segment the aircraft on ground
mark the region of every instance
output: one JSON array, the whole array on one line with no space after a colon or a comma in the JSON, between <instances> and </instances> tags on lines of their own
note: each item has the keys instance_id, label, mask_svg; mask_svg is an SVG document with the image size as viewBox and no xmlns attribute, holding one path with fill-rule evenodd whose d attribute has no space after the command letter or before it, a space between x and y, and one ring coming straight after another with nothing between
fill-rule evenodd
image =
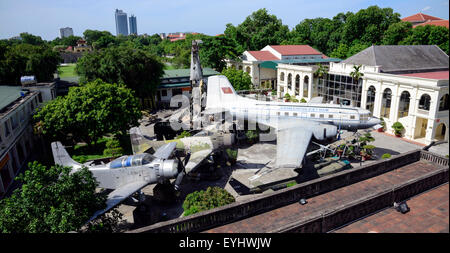
<instances>
[{"instance_id":1,"label":"aircraft on ground","mask_svg":"<svg viewBox=\"0 0 450 253\"><path fill-rule=\"evenodd\" d=\"M99 183L100 188L114 190L107 196L106 208L98 211L90 218L89 222L119 204L127 198L147 185L154 183L161 183L175 177L179 174L178 165L178 161L173 159L168 159L176 147L176 142L168 143L157 149L154 154L143 153L120 157L106 164L97 165L93 165L89 163L81 164L73 160L60 142L53 142L51 145L54 159L56 164L63 166L72 167L72 172L75 172L85 166L89 168L95 178Z\"/></svg>"},{"instance_id":2,"label":"aircraft on ground","mask_svg":"<svg viewBox=\"0 0 450 253\"><path fill-rule=\"evenodd\" d=\"M179 186L184 175L189 173L197 168L209 157L215 152L224 148L232 146L234 143L234 134L229 132L215 131L210 131L204 130L192 136L176 139L159 141L150 139L148 136L143 135L138 127L134 127L130 129L130 135L133 152L134 154L138 154L151 152L169 143L176 143L176 149L182 151L187 154L186 159L183 164L185 164L183 169L178 176L174 184L175 190L179 190Z\"/></svg>"},{"instance_id":3,"label":"aircraft on ground","mask_svg":"<svg viewBox=\"0 0 450 253\"><path fill-rule=\"evenodd\" d=\"M327 104L321 103L321 97L314 98L308 103L272 102L260 101L243 97L238 95L226 77L222 75L208 77L207 87L206 106L204 114L218 114L227 113L232 116L232 120L243 120L271 127L271 129L276 129L277 150L276 159L276 164L278 168L296 168L300 167L311 139L313 137L318 140L323 140L336 137L341 129L354 130L380 127L380 119L371 116L370 111L356 107L333 104Z\"/></svg>"}]
</instances>

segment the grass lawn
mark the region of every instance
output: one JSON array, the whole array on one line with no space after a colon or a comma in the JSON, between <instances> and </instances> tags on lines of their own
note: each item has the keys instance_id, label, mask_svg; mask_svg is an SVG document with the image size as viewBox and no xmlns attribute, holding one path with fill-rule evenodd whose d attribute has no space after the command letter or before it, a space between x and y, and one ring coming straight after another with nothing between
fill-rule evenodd
<instances>
[{"instance_id":1,"label":"grass lawn","mask_svg":"<svg viewBox=\"0 0 450 253\"><path fill-rule=\"evenodd\" d=\"M113 137L103 137L98 141L96 145L92 145L90 148L87 144L78 144L73 147L67 149L70 156L76 161L80 163L84 163L91 160L109 157L108 155L104 155L103 152L106 148L106 142ZM120 145L124 151L123 154L119 154L116 156L121 156L127 154L132 154L132 150L129 135L125 135L120 141Z\"/></svg>"},{"instance_id":2,"label":"grass lawn","mask_svg":"<svg viewBox=\"0 0 450 253\"><path fill-rule=\"evenodd\" d=\"M164 65L164 69L167 70L172 70L177 68L173 65L170 65L166 63Z\"/></svg>"},{"instance_id":3,"label":"grass lawn","mask_svg":"<svg viewBox=\"0 0 450 253\"><path fill-rule=\"evenodd\" d=\"M74 77L78 76L75 72L75 70L76 64L68 64L70 65L62 66L58 66L58 72L60 77Z\"/></svg>"}]
</instances>

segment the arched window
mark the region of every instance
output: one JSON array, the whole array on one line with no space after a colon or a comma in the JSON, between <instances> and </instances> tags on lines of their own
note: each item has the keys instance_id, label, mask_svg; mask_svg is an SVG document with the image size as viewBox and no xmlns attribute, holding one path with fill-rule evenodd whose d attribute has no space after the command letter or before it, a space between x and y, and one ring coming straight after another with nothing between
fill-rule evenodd
<instances>
[{"instance_id":1,"label":"arched window","mask_svg":"<svg viewBox=\"0 0 450 253\"><path fill-rule=\"evenodd\" d=\"M300 76L298 75L296 75L295 82L295 94L296 96L299 95L300 83Z\"/></svg>"},{"instance_id":2,"label":"arched window","mask_svg":"<svg viewBox=\"0 0 450 253\"><path fill-rule=\"evenodd\" d=\"M308 92L309 80L309 76L305 76L304 78L303 91L303 97L308 97Z\"/></svg>"},{"instance_id":3,"label":"arched window","mask_svg":"<svg viewBox=\"0 0 450 253\"><path fill-rule=\"evenodd\" d=\"M410 100L410 93L407 91L403 91L401 94L399 103L398 118L404 117L408 116Z\"/></svg>"},{"instance_id":4,"label":"arched window","mask_svg":"<svg viewBox=\"0 0 450 253\"><path fill-rule=\"evenodd\" d=\"M391 101L392 97L392 93L391 89L387 88L386 88L383 93L382 100L381 116L385 118L389 118L390 113Z\"/></svg>"},{"instance_id":5,"label":"arched window","mask_svg":"<svg viewBox=\"0 0 450 253\"><path fill-rule=\"evenodd\" d=\"M284 81L285 77L284 79L285 76L284 72L281 72L280 75L280 81Z\"/></svg>"},{"instance_id":6,"label":"arched window","mask_svg":"<svg viewBox=\"0 0 450 253\"><path fill-rule=\"evenodd\" d=\"M246 67L246 72L250 74L251 70L250 67Z\"/></svg>"},{"instance_id":7,"label":"arched window","mask_svg":"<svg viewBox=\"0 0 450 253\"><path fill-rule=\"evenodd\" d=\"M243 66L241 64L238 69L241 70L243 70Z\"/></svg>"},{"instance_id":8,"label":"arched window","mask_svg":"<svg viewBox=\"0 0 450 253\"><path fill-rule=\"evenodd\" d=\"M375 98L376 90L374 86L370 86L367 92L367 96L366 109L370 111L371 111L372 115L374 110Z\"/></svg>"},{"instance_id":9,"label":"arched window","mask_svg":"<svg viewBox=\"0 0 450 253\"><path fill-rule=\"evenodd\" d=\"M449 110L449 94L445 94L445 95L441 97L439 104L439 111L442 111Z\"/></svg>"},{"instance_id":10,"label":"arched window","mask_svg":"<svg viewBox=\"0 0 450 253\"><path fill-rule=\"evenodd\" d=\"M292 86L292 75L290 72L288 75L288 81L287 79L288 85L288 90L291 90Z\"/></svg>"},{"instance_id":11,"label":"arched window","mask_svg":"<svg viewBox=\"0 0 450 253\"><path fill-rule=\"evenodd\" d=\"M430 107L431 97L427 94L423 94L420 99L419 104L419 109L429 111Z\"/></svg>"}]
</instances>

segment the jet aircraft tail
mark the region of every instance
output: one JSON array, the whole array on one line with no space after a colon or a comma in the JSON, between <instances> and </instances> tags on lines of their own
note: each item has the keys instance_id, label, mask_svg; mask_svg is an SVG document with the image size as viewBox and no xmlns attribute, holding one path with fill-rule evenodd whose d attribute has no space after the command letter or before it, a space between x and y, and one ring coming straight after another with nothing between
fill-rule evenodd
<instances>
[{"instance_id":1,"label":"jet aircraft tail","mask_svg":"<svg viewBox=\"0 0 450 253\"><path fill-rule=\"evenodd\" d=\"M238 101L239 97L233 87L225 75L217 75L216 76L212 76L208 78L207 88L206 105L206 110L213 108L222 108L226 104L232 104Z\"/></svg>"},{"instance_id":2,"label":"jet aircraft tail","mask_svg":"<svg viewBox=\"0 0 450 253\"><path fill-rule=\"evenodd\" d=\"M53 155L55 163L55 164L67 167L72 167L72 169L78 169L82 167L82 164L79 163L73 160L67 152L63 145L59 141L57 142L52 142L51 145Z\"/></svg>"}]
</instances>

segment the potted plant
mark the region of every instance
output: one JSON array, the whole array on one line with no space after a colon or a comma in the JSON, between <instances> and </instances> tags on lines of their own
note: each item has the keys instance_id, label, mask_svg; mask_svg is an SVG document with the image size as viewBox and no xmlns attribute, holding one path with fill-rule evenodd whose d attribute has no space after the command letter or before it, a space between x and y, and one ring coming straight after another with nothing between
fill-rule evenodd
<instances>
[{"instance_id":1,"label":"potted plant","mask_svg":"<svg viewBox=\"0 0 450 253\"><path fill-rule=\"evenodd\" d=\"M380 125L383 127L379 128L378 127L378 132L384 132L385 130L386 124L383 118L380 118L380 122L381 120Z\"/></svg>"},{"instance_id":2,"label":"potted plant","mask_svg":"<svg viewBox=\"0 0 450 253\"><path fill-rule=\"evenodd\" d=\"M401 124L403 123L397 122L395 122L392 126L393 130L394 128L394 133L397 137L401 137L402 136L402 132L404 128L405 127Z\"/></svg>"},{"instance_id":3,"label":"potted plant","mask_svg":"<svg viewBox=\"0 0 450 253\"><path fill-rule=\"evenodd\" d=\"M227 147L226 152L228 158L228 162L229 161L231 165L235 164L237 160L237 155L238 151L233 149L228 148Z\"/></svg>"},{"instance_id":4,"label":"potted plant","mask_svg":"<svg viewBox=\"0 0 450 253\"><path fill-rule=\"evenodd\" d=\"M290 94L288 93L287 92L284 96L285 102L289 102L291 98Z\"/></svg>"},{"instance_id":5,"label":"potted plant","mask_svg":"<svg viewBox=\"0 0 450 253\"><path fill-rule=\"evenodd\" d=\"M372 145L365 145L364 144L363 149L360 153L361 157L362 155L363 161L368 160L372 157L373 151L373 149L376 147Z\"/></svg>"},{"instance_id":6,"label":"potted plant","mask_svg":"<svg viewBox=\"0 0 450 253\"><path fill-rule=\"evenodd\" d=\"M345 146L345 144L342 144L338 146L336 150L336 153L338 157L342 157L341 156L343 153Z\"/></svg>"}]
</instances>

